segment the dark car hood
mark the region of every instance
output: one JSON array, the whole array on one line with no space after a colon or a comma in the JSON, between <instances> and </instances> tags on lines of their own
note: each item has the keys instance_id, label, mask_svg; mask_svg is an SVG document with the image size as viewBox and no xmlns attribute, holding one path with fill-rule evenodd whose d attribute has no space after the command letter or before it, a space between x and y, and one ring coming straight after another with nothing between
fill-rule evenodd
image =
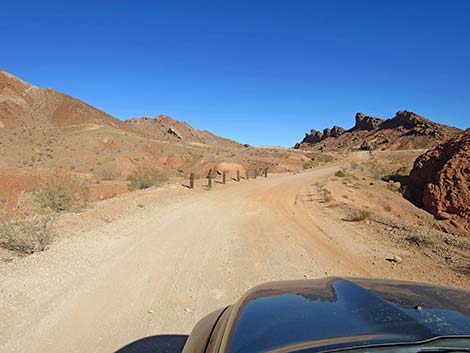
<instances>
[{"instance_id":1,"label":"dark car hood","mask_svg":"<svg viewBox=\"0 0 470 353\"><path fill-rule=\"evenodd\" d=\"M262 285L251 290L232 307L229 320L231 329L226 334L224 341L228 352L233 353L245 353L275 350L281 347L291 346L299 350L307 349L312 352L325 350L369 345L414 342L419 342L438 337L470 335L470 291L409 282L362 279L325 278L320 280L275 282Z\"/></svg>"}]
</instances>

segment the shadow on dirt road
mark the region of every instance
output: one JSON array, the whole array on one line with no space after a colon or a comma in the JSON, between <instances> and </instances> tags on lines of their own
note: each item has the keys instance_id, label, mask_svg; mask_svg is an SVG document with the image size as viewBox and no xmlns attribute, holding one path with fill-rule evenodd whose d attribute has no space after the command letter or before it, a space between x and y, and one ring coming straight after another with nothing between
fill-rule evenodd
<instances>
[{"instance_id":1,"label":"shadow on dirt road","mask_svg":"<svg viewBox=\"0 0 470 353\"><path fill-rule=\"evenodd\" d=\"M181 353L181 352L188 337L187 335L159 335L143 338L133 342L119 349L114 353Z\"/></svg>"}]
</instances>

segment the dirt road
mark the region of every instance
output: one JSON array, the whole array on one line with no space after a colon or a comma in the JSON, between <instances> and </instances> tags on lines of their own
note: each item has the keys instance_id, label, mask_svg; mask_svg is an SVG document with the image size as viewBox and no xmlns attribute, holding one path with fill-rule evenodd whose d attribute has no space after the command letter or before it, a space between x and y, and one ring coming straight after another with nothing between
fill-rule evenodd
<instances>
[{"instance_id":1,"label":"dirt road","mask_svg":"<svg viewBox=\"0 0 470 353\"><path fill-rule=\"evenodd\" d=\"M347 230L315 213L312 209L307 210L299 200L305 188L333 173L335 169L330 167L293 175L280 175L225 185L218 185L211 191L188 192L165 205L150 206L75 237L68 237L57 242L47 251L0 267L0 352L17 352L115 352L130 343L148 336L171 334L188 334L198 319L221 306L234 302L249 288L265 281L322 277L332 275L350 275L361 276L376 275L365 262L357 258L354 252L340 244L331 234L342 235Z\"/></svg>"}]
</instances>

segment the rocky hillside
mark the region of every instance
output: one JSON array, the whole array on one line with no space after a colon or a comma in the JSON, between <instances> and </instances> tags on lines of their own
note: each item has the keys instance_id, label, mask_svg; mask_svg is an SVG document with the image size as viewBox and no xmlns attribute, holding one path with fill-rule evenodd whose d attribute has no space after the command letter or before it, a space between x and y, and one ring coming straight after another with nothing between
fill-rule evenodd
<instances>
[{"instance_id":1,"label":"rocky hillside","mask_svg":"<svg viewBox=\"0 0 470 353\"><path fill-rule=\"evenodd\" d=\"M160 140L175 141L182 141L199 143L209 145L236 147L241 147L241 145L235 141L217 136L206 130L199 130L194 128L190 125L188 123L176 120L166 115L160 115L154 118L145 117L139 118L132 118L125 121L128 125L139 129L149 134L153 137Z\"/></svg>"},{"instance_id":2,"label":"rocky hillside","mask_svg":"<svg viewBox=\"0 0 470 353\"><path fill-rule=\"evenodd\" d=\"M311 130L300 143L296 144L295 148L300 149L309 149L325 151L375 150L396 150L429 148L446 139L458 134L461 130L456 128L436 123L415 113L407 111L399 111L394 117L386 120L371 116L367 116L362 113L357 113L355 119L355 124L353 128L346 130L338 126L334 126L330 129L325 129L321 132L315 130Z\"/></svg>"},{"instance_id":3,"label":"rocky hillside","mask_svg":"<svg viewBox=\"0 0 470 353\"><path fill-rule=\"evenodd\" d=\"M127 129L127 125L115 118L79 100L67 95L51 89L40 88L29 84L22 80L4 71L0 70L0 126L4 132L20 128L31 129L66 128L85 124L112 127L122 129Z\"/></svg>"},{"instance_id":4,"label":"rocky hillside","mask_svg":"<svg viewBox=\"0 0 470 353\"><path fill-rule=\"evenodd\" d=\"M462 133L440 144L418 157L410 174L410 180L414 190L413 198L417 201L419 205L440 219L450 219L459 224L467 230L470 230L470 128Z\"/></svg>"}]
</instances>

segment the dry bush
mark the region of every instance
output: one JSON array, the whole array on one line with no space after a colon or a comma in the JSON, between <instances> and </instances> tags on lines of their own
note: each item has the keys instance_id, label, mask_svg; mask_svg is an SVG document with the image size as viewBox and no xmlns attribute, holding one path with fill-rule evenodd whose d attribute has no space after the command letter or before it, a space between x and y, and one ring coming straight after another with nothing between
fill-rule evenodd
<instances>
[{"instance_id":1,"label":"dry bush","mask_svg":"<svg viewBox=\"0 0 470 353\"><path fill-rule=\"evenodd\" d=\"M63 173L56 173L51 178L43 179L35 185L32 191L33 198L41 208L51 210L55 212L80 209L86 206L89 189L89 182L82 178Z\"/></svg>"},{"instance_id":2,"label":"dry bush","mask_svg":"<svg viewBox=\"0 0 470 353\"><path fill-rule=\"evenodd\" d=\"M312 168L314 164L313 161L307 161L303 163L303 169L307 169Z\"/></svg>"},{"instance_id":3,"label":"dry bush","mask_svg":"<svg viewBox=\"0 0 470 353\"><path fill-rule=\"evenodd\" d=\"M370 219L372 214L371 213L369 210L365 209L360 209L362 210L357 210L353 212L352 213L349 217L348 220L354 222L358 222L363 221L367 219Z\"/></svg>"},{"instance_id":4,"label":"dry bush","mask_svg":"<svg viewBox=\"0 0 470 353\"><path fill-rule=\"evenodd\" d=\"M102 168L98 170L95 174L98 179L102 181L107 181L114 180L118 179L121 175L121 172L115 168L109 167L105 168Z\"/></svg>"},{"instance_id":5,"label":"dry bush","mask_svg":"<svg viewBox=\"0 0 470 353\"><path fill-rule=\"evenodd\" d=\"M24 254L30 254L45 250L47 246L51 243L54 237L53 229L54 215L50 212L33 213L29 215L16 211L7 215L3 211L0 215L0 246L9 250L18 252Z\"/></svg>"},{"instance_id":6,"label":"dry bush","mask_svg":"<svg viewBox=\"0 0 470 353\"><path fill-rule=\"evenodd\" d=\"M331 191L325 188L323 188L321 189L323 201L327 203L332 201L333 199L333 197Z\"/></svg>"},{"instance_id":7,"label":"dry bush","mask_svg":"<svg viewBox=\"0 0 470 353\"><path fill-rule=\"evenodd\" d=\"M129 175L127 179L129 183L129 186L133 189L145 189L154 186L158 186L168 180L168 176L160 170L156 168L150 167L140 167L135 171L130 175Z\"/></svg>"}]
</instances>

